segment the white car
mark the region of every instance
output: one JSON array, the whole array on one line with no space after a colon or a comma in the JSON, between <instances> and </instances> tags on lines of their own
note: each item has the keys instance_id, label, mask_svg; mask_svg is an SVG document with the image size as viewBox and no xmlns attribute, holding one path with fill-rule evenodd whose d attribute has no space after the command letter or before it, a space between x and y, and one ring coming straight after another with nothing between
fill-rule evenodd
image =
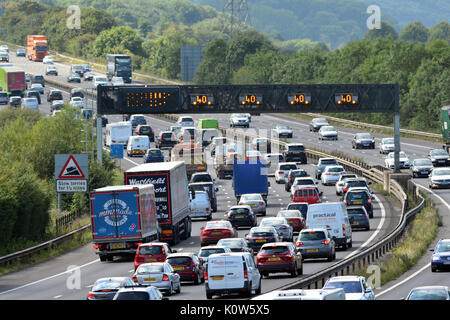
<instances>
[{"instance_id":1,"label":"white car","mask_svg":"<svg viewBox=\"0 0 450 320\"><path fill-rule=\"evenodd\" d=\"M411 163L407 155L402 151L400 151L399 154L399 167L402 169L409 169L411 165ZM395 164L393 163L395 162L394 157L395 152L390 152L386 158L385 159L385 167L389 169L394 169Z\"/></svg>"},{"instance_id":2,"label":"white car","mask_svg":"<svg viewBox=\"0 0 450 320\"><path fill-rule=\"evenodd\" d=\"M194 119L192 117L188 116L180 116L177 121L177 124L182 127L195 127Z\"/></svg>"},{"instance_id":3,"label":"white car","mask_svg":"<svg viewBox=\"0 0 450 320\"><path fill-rule=\"evenodd\" d=\"M283 137L288 138L292 138L293 136L293 132L292 128L286 125L277 125L273 131L277 136L279 138Z\"/></svg>"},{"instance_id":4,"label":"white car","mask_svg":"<svg viewBox=\"0 0 450 320\"><path fill-rule=\"evenodd\" d=\"M382 154L387 154L394 151L394 138L383 138L380 143L379 146L379 152Z\"/></svg>"},{"instance_id":5,"label":"white car","mask_svg":"<svg viewBox=\"0 0 450 320\"><path fill-rule=\"evenodd\" d=\"M43 63L46 64L53 64L54 62L54 58L51 56L45 56L43 59Z\"/></svg>"},{"instance_id":6,"label":"white car","mask_svg":"<svg viewBox=\"0 0 450 320\"><path fill-rule=\"evenodd\" d=\"M291 170L295 170L299 168L295 162L285 162L283 163L279 163L274 175L276 183L285 183L286 181L287 175L290 169Z\"/></svg>"},{"instance_id":7,"label":"white car","mask_svg":"<svg viewBox=\"0 0 450 320\"><path fill-rule=\"evenodd\" d=\"M436 188L446 188L450 187L450 167L444 167L440 168L434 168L431 173L429 177L429 187L433 189Z\"/></svg>"},{"instance_id":8,"label":"white car","mask_svg":"<svg viewBox=\"0 0 450 320\"><path fill-rule=\"evenodd\" d=\"M38 102L37 98L33 97L29 97L31 98L23 98L21 104L22 108L28 108L34 110L39 110L38 103Z\"/></svg>"},{"instance_id":9,"label":"white car","mask_svg":"<svg viewBox=\"0 0 450 320\"><path fill-rule=\"evenodd\" d=\"M308 187L312 187L316 188L319 195L323 194L322 193L319 189L316 182L315 182L313 178L309 177L296 177L293 182L291 188L291 199L294 195L296 190L301 188Z\"/></svg>"},{"instance_id":10,"label":"white car","mask_svg":"<svg viewBox=\"0 0 450 320\"><path fill-rule=\"evenodd\" d=\"M107 76L94 76L93 83L94 87L96 87L100 85L108 85L108 81L106 77Z\"/></svg>"},{"instance_id":11,"label":"white car","mask_svg":"<svg viewBox=\"0 0 450 320\"><path fill-rule=\"evenodd\" d=\"M365 277L361 276L339 276L328 279L323 288L325 289L330 288L340 288L344 289L346 300L375 300L375 295L372 288L367 284Z\"/></svg>"},{"instance_id":12,"label":"white car","mask_svg":"<svg viewBox=\"0 0 450 320\"><path fill-rule=\"evenodd\" d=\"M346 173L346 172L343 166L326 166L321 176L321 181L323 185L327 185L334 184L338 181L341 175L341 174Z\"/></svg>"},{"instance_id":13,"label":"white car","mask_svg":"<svg viewBox=\"0 0 450 320\"><path fill-rule=\"evenodd\" d=\"M345 174L341 174L338 181L337 181L335 185L336 191L336 195L342 195L343 191L343 189L346 179L357 178L357 176L356 174L348 173L343 173Z\"/></svg>"},{"instance_id":14,"label":"white car","mask_svg":"<svg viewBox=\"0 0 450 320\"><path fill-rule=\"evenodd\" d=\"M250 119L249 118L247 114L232 114L230 117L230 127L244 127L249 128Z\"/></svg>"},{"instance_id":15,"label":"white car","mask_svg":"<svg viewBox=\"0 0 450 320\"><path fill-rule=\"evenodd\" d=\"M124 85L124 82L122 77L112 77L111 80L111 84L114 86Z\"/></svg>"},{"instance_id":16,"label":"white car","mask_svg":"<svg viewBox=\"0 0 450 320\"><path fill-rule=\"evenodd\" d=\"M338 140L338 133L336 129L332 126L323 126L319 129L318 134L319 140Z\"/></svg>"},{"instance_id":17,"label":"white car","mask_svg":"<svg viewBox=\"0 0 450 320\"><path fill-rule=\"evenodd\" d=\"M79 97L72 97L70 101L70 104L73 106L80 107L78 108L83 108L84 106L84 102L83 98Z\"/></svg>"}]
</instances>

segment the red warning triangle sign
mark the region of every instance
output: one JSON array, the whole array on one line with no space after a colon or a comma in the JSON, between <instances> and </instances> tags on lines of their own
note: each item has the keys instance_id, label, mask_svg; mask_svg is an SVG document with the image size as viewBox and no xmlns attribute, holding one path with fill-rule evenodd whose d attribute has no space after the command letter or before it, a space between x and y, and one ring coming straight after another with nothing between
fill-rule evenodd
<instances>
[{"instance_id":1,"label":"red warning triangle sign","mask_svg":"<svg viewBox=\"0 0 450 320\"><path fill-rule=\"evenodd\" d=\"M70 155L62 170L58 176L61 179L84 179L85 177L77 162L73 156L74 155Z\"/></svg>"}]
</instances>

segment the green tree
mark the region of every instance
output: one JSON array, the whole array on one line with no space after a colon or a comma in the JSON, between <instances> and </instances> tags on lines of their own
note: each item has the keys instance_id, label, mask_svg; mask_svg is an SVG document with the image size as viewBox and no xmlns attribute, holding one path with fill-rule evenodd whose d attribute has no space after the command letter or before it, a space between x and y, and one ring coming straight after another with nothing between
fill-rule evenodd
<instances>
[{"instance_id":1,"label":"green tree","mask_svg":"<svg viewBox=\"0 0 450 320\"><path fill-rule=\"evenodd\" d=\"M438 39L443 40L444 40L450 43L450 24L446 21L440 21L439 23L433 26L429 29L429 39L430 41Z\"/></svg>"},{"instance_id":2,"label":"green tree","mask_svg":"<svg viewBox=\"0 0 450 320\"><path fill-rule=\"evenodd\" d=\"M399 36L396 30L388 23L382 20L381 24L381 28L379 29L372 29L367 31L365 35L365 38L370 40L374 40L377 38L381 37L385 38L389 36L391 36L394 40L398 40Z\"/></svg>"},{"instance_id":3,"label":"green tree","mask_svg":"<svg viewBox=\"0 0 450 320\"><path fill-rule=\"evenodd\" d=\"M123 50L128 50L132 53L138 55L143 55L142 43L143 41L141 37L137 33L137 32L130 27L126 26L118 26L101 32L96 39L93 44L93 52L95 56L105 58L107 53L122 53Z\"/></svg>"},{"instance_id":4,"label":"green tree","mask_svg":"<svg viewBox=\"0 0 450 320\"><path fill-rule=\"evenodd\" d=\"M420 22L413 22L415 23L410 23L403 28L400 34L400 39L403 40L408 41L425 43L428 41L429 33L428 29Z\"/></svg>"},{"instance_id":5,"label":"green tree","mask_svg":"<svg viewBox=\"0 0 450 320\"><path fill-rule=\"evenodd\" d=\"M232 75L226 61L227 47L228 49L227 42L224 40L219 38L214 40L207 44L203 50L203 56L201 61L196 71L194 82L198 84L229 84Z\"/></svg>"}]
</instances>

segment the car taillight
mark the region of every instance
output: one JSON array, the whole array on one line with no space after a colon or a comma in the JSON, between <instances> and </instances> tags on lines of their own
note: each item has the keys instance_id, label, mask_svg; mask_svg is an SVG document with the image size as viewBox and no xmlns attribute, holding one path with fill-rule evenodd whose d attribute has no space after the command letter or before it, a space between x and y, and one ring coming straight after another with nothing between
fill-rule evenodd
<instances>
[{"instance_id":1,"label":"car taillight","mask_svg":"<svg viewBox=\"0 0 450 320\"><path fill-rule=\"evenodd\" d=\"M204 278L207 282L208 278L208 273L206 270L204 273Z\"/></svg>"},{"instance_id":2,"label":"car taillight","mask_svg":"<svg viewBox=\"0 0 450 320\"><path fill-rule=\"evenodd\" d=\"M278 171L279 174L284 174L284 171Z\"/></svg>"},{"instance_id":3,"label":"car taillight","mask_svg":"<svg viewBox=\"0 0 450 320\"><path fill-rule=\"evenodd\" d=\"M244 268L244 279L248 279L248 272L246 268Z\"/></svg>"},{"instance_id":4,"label":"car taillight","mask_svg":"<svg viewBox=\"0 0 450 320\"><path fill-rule=\"evenodd\" d=\"M296 244L296 246L302 246L305 244L303 242L299 241L297 241Z\"/></svg>"},{"instance_id":5,"label":"car taillight","mask_svg":"<svg viewBox=\"0 0 450 320\"><path fill-rule=\"evenodd\" d=\"M242 205L243 203L244 202L239 202L239 205Z\"/></svg>"},{"instance_id":6,"label":"car taillight","mask_svg":"<svg viewBox=\"0 0 450 320\"><path fill-rule=\"evenodd\" d=\"M138 280L136 275L134 275L133 274L132 279L136 284L138 281Z\"/></svg>"},{"instance_id":7,"label":"car taillight","mask_svg":"<svg viewBox=\"0 0 450 320\"><path fill-rule=\"evenodd\" d=\"M327 245L331 242L329 240L325 240L320 243L322 244Z\"/></svg>"},{"instance_id":8,"label":"car taillight","mask_svg":"<svg viewBox=\"0 0 450 320\"><path fill-rule=\"evenodd\" d=\"M371 200L372 199L368 198L368 203L371 204Z\"/></svg>"},{"instance_id":9,"label":"car taillight","mask_svg":"<svg viewBox=\"0 0 450 320\"><path fill-rule=\"evenodd\" d=\"M224 234L230 234L231 232L231 230L222 230L220 231Z\"/></svg>"},{"instance_id":10,"label":"car taillight","mask_svg":"<svg viewBox=\"0 0 450 320\"><path fill-rule=\"evenodd\" d=\"M91 292L88 293L88 298L93 298L96 296Z\"/></svg>"},{"instance_id":11,"label":"car taillight","mask_svg":"<svg viewBox=\"0 0 450 320\"><path fill-rule=\"evenodd\" d=\"M167 274L164 274L162 280L163 281L169 281L169 278Z\"/></svg>"},{"instance_id":12,"label":"car taillight","mask_svg":"<svg viewBox=\"0 0 450 320\"><path fill-rule=\"evenodd\" d=\"M342 224L343 237L344 236L346 236L346 232L345 234L346 229L344 224Z\"/></svg>"},{"instance_id":13,"label":"car taillight","mask_svg":"<svg viewBox=\"0 0 450 320\"><path fill-rule=\"evenodd\" d=\"M206 211L209 212L210 210L210 208L206 208Z\"/></svg>"},{"instance_id":14,"label":"car taillight","mask_svg":"<svg viewBox=\"0 0 450 320\"><path fill-rule=\"evenodd\" d=\"M347 200L345 200L343 201L346 206L347 204Z\"/></svg>"},{"instance_id":15,"label":"car taillight","mask_svg":"<svg viewBox=\"0 0 450 320\"><path fill-rule=\"evenodd\" d=\"M279 228L281 229L279 230L285 230L290 229L288 227L284 226Z\"/></svg>"},{"instance_id":16,"label":"car taillight","mask_svg":"<svg viewBox=\"0 0 450 320\"><path fill-rule=\"evenodd\" d=\"M113 143L116 143L116 140L112 140Z\"/></svg>"},{"instance_id":17,"label":"car taillight","mask_svg":"<svg viewBox=\"0 0 450 320\"><path fill-rule=\"evenodd\" d=\"M261 206L262 206L266 203L264 201L260 201L259 204Z\"/></svg>"}]
</instances>

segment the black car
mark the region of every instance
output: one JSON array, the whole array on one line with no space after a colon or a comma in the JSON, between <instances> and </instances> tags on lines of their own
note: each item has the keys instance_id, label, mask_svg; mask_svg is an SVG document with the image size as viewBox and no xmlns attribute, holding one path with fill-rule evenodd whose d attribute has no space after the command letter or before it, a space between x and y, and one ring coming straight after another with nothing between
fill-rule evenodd
<instances>
[{"instance_id":1,"label":"black car","mask_svg":"<svg viewBox=\"0 0 450 320\"><path fill-rule=\"evenodd\" d=\"M289 170L289 171L287 175L287 179L285 185L285 191L290 191L295 178L300 177L309 177L309 174L306 170L302 169L297 169L293 170Z\"/></svg>"},{"instance_id":2,"label":"black car","mask_svg":"<svg viewBox=\"0 0 450 320\"><path fill-rule=\"evenodd\" d=\"M352 206L364 206L369 216L369 218L373 218L373 210L372 197L367 191L363 190L350 190L345 194L344 198L344 202L347 207Z\"/></svg>"},{"instance_id":3,"label":"black car","mask_svg":"<svg viewBox=\"0 0 450 320\"><path fill-rule=\"evenodd\" d=\"M94 74L93 73L88 71L89 72L85 72L83 75L84 82L85 81L92 81L94 77Z\"/></svg>"},{"instance_id":4,"label":"black car","mask_svg":"<svg viewBox=\"0 0 450 320\"><path fill-rule=\"evenodd\" d=\"M319 131L319 129L323 126L329 126L329 125L328 121L324 118L316 118L312 119L309 125L309 131L315 132Z\"/></svg>"},{"instance_id":5,"label":"black car","mask_svg":"<svg viewBox=\"0 0 450 320\"><path fill-rule=\"evenodd\" d=\"M71 91L71 98L75 97L79 97L84 98L84 94L83 89L79 88L73 88Z\"/></svg>"},{"instance_id":6,"label":"black car","mask_svg":"<svg viewBox=\"0 0 450 320\"><path fill-rule=\"evenodd\" d=\"M282 154L286 162L300 162L303 164L307 164L307 160L306 155L305 148L303 144L287 144Z\"/></svg>"},{"instance_id":7,"label":"black car","mask_svg":"<svg viewBox=\"0 0 450 320\"><path fill-rule=\"evenodd\" d=\"M71 82L75 82L80 83L81 81L81 79L79 75L75 73L72 74L71 74L67 77L67 81L70 83Z\"/></svg>"},{"instance_id":8,"label":"black car","mask_svg":"<svg viewBox=\"0 0 450 320\"><path fill-rule=\"evenodd\" d=\"M190 192L191 191L206 191L208 194L211 204L211 208L213 212L217 212L217 197L216 192L218 192L218 188L216 187L215 186L213 182L196 182L194 183L189 183L188 187Z\"/></svg>"},{"instance_id":9,"label":"black car","mask_svg":"<svg viewBox=\"0 0 450 320\"><path fill-rule=\"evenodd\" d=\"M287 205L286 210L296 210L300 211L304 219L306 220L307 216L307 213L309 204L305 202L292 202Z\"/></svg>"},{"instance_id":10,"label":"black car","mask_svg":"<svg viewBox=\"0 0 450 320\"><path fill-rule=\"evenodd\" d=\"M230 223L237 229L240 227L247 227L251 228L257 226L257 217L247 205L238 205L230 208L225 215Z\"/></svg>"},{"instance_id":11,"label":"black car","mask_svg":"<svg viewBox=\"0 0 450 320\"><path fill-rule=\"evenodd\" d=\"M32 76L31 80L31 84L36 83L40 83L44 88L45 86L45 80L43 75L36 75Z\"/></svg>"},{"instance_id":12,"label":"black car","mask_svg":"<svg viewBox=\"0 0 450 320\"><path fill-rule=\"evenodd\" d=\"M279 235L274 227L253 227L249 234L245 235L245 239L249 247L253 249L254 252L258 252L264 243L272 243L280 241Z\"/></svg>"},{"instance_id":13,"label":"black car","mask_svg":"<svg viewBox=\"0 0 450 320\"><path fill-rule=\"evenodd\" d=\"M174 134L170 131L161 131L158 138L155 142L157 147L161 149L164 148L171 148L175 145L177 144L176 138L175 138Z\"/></svg>"},{"instance_id":14,"label":"black car","mask_svg":"<svg viewBox=\"0 0 450 320\"><path fill-rule=\"evenodd\" d=\"M368 183L366 179L364 178L349 178L351 179L346 179L346 180L343 187L343 196L350 188L355 187L364 187L370 190L369 188L370 182Z\"/></svg>"},{"instance_id":15,"label":"black car","mask_svg":"<svg viewBox=\"0 0 450 320\"><path fill-rule=\"evenodd\" d=\"M9 99L9 105L12 107L20 107L22 102L22 98L19 96L11 96Z\"/></svg>"},{"instance_id":16,"label":"black car","mask_svg":"<svg viewBox=\"0 0 450 320\"><path fill-rule=\"evenodd\" d=\"M347 211L352 230L354 229L358 229L362 228L365 230L370 230L370 224L368 215L366 209L362 206L349 206L348 208L347 206Z\"/></svg>"},{"instance_id":17,"label":"black car","mask_svg":"<svg viewBox=\"0 0 450 320\"><path fill-rule=\"evenodd\" d=\"M39 92L35 90L30 90L25 93L25 98L29 98L33 97L37 98L38 102L38 104L41 104L41 96Z\"/></svg>"},{"instance_id":18,"label":"black car","mask_svg":"<svg viewBox=\"0 0 450 320\"><path fill-rule=\"evenodd\" d=\"M375 149L375 138L369 133L358 133L353 137L352 144L352 148L354 149L367 148L371 149Z\"/></svg>"},{"instance_id":19,"label":"black car","mask_svg":"<svg viewBox=\"0 0 450 320\"><path fill-rule=\"evenodd\" d=\"M63 96L61 91L59 90L50 90L47 95L47 101L62 100L63 100Z\"/></svg>"},{"instance_id":20,"label":"black car","mask_svg":"<svg viewBox=\"0 0 450 320\"><path fill-rule=\"evenodd\" d=\"M154 142L154 130L148 125L138 125L136 129L136 135L145 135L149 137L150 142Z\"/></svg>"}]
</instances>

